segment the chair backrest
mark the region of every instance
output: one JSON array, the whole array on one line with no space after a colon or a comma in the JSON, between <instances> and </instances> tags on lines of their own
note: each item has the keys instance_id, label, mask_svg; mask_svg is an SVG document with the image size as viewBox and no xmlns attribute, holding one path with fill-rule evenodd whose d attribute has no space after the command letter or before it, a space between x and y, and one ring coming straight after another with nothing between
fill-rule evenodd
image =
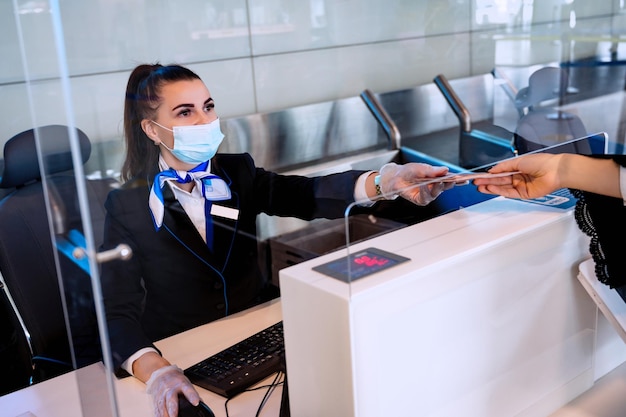
<instances>
[{"instance_id":1,"label":"chair backrest","mask_svg":"<svg viewBox=\"0 0 626 417\"><path fill-rule=\"evenodd\" d=\"M78 264L57 250L56 242L66 237L69 231L82 231L82 223L77 196L70 145L70 132L67 126L49 125L22 132L9 140L4 146L4 169L0 182L0 188L13 190L0 201L0 272L29 334L30 345L35 359L41 360L41 373L34 378L42 379L98 360L100 353L90 277ZM104 203L106 195L117 182L111 179L85 180L96 247L100 245L102 237L105 214ZM36 147L36 134L46 170L46 181L53 225L49 223ZM83 164L90 157L91 145L85 133L77 129ZM53 363L63 364L60 368L48 366Z\"/></svg>"},{"instance_id":2,"label":"chair backrest","mask_svg":"<svg viewBox=\"0 0 626 417\"><path fill-rule=\"evenodd\" d=\"M515 105L523 115L518 122L514 136L515 146L519 154L527 153L574 139L586 136L587 132L583 123L577 115L559 110L552 107L543 105L544 102L562 97L567 93L568 79L567 73L558 67L544 67L534 72L529 79L529 85L518 92L515 99Z\"/></svg>"},{"instance_id":3,"label":"chair backrest","mask_svg":"<svg viewBox=\"0 0 626 417\"><path fill-rule=\"evenodd\" d=\"M531 74L529 78L528 85L517 92L514 102L517 109L530 109L536 106L540 106L542 102L559 98L563 96L566 92L568 83L568 78L567 73L560 68L547 66L539 69Z\"/></svg>"}]
</instances>

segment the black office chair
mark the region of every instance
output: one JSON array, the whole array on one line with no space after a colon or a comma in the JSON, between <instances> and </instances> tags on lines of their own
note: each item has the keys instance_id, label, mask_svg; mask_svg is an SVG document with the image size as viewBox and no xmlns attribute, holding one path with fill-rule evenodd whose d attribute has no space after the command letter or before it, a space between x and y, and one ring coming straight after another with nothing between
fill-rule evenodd
<instances>
[{"instance_id":1,"label":"black office chair","mask_svg":"<svg viewBox=\"0 0 626 417\"><path fill-rule=\"evenodd\" d=\"M4 168L0 182L0 188L12 191L0 201L0 272L28 333L33 365L32 381L37 382L100 360L101 355L90 278L84 262L73 258L65 247L77 243L76 236L82 236L82 226L70 147L68 126L50 125L22 132L10 139L4 146ZM113 179L85 180L96 247L101 243L105 214L104 203L107 194L116 183ZM51 225L46 207L43 187L36 149L36 134L39 141L46 174L46 186L51 209ZM91 145L85 133L76 129L83 163L90 157ZM51 232L56 235L52 240Z\"/></svg>"},{"instance_id":2,"label":"black office chair","mask_svg":"<svg viewBox=\"0 0 626 417\"><path fill-rule=\"evenodd\" d=\"M2 370L2 378L0 378L0 396L17 390L25 387L29 385L32 372L32 366L29 347L25 336L23 332L16 314L4 289L0 287L0 367Z\"/></svg>"},{"instance_id":3,"label":"black office chair","mask_svg":"<svg viewBox=\"0 0 626 417\"><path fill-rule=\"evenodd\" d=\"M520 89L515 98L515 105L522 115L518 122L514 137L515 146L520 154L526 153L571 140L586 136L587 132L580 118L574 114L555 109L551 104L545 104L560 99L567 92L568 80L567 73L558 67L545 67L536 71L530 76L528 86Z\"/></svg>"}]
</instances>

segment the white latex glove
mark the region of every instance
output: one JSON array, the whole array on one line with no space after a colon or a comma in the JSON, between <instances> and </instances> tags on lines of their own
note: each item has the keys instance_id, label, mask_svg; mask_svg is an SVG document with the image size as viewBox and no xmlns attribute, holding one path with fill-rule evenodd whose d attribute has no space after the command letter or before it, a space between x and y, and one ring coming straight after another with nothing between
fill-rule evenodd
<instances>
[{"instance_id":1,"label":"white latex glove","mask_svg":"<svg viewBox=\"0 0 626 417\"><path fill-rule=\"evenodd\" d=\"M379 170L380 178L380 188L384 198L391 199L399 195L417 205L423 206L428 204L434 200L443 191L453 187L452 183L435 182L424 185L416 185L417 180L421 180L425 178L434 178L445 175L448 171L448 167L442 166L433 166L422 163L409 163L401 165L390 163L385 165Z\"/></svg>"},{"instance_id":2,"label":"white latex glove","mask_svg":"<svg viewBox=\"0 0 626 417\"><path fill-rule=\"evenodd\" d=\"M152 373L149 379L146 383L146 392L152 396L153 405L156 417L176 417L178 414L178 396L181 392L189 401L194 406L199 404L200 397L196 390L180 368L174 365L170 365L158 369Z\"/></svg>"}]
</instances>

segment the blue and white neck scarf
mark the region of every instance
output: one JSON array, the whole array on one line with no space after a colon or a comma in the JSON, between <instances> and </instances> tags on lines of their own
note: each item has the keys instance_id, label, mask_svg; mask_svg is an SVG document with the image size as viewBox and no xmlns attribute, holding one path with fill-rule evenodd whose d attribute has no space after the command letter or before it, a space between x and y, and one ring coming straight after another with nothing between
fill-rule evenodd
<instances>
[{"instance_id":1,"label":"blue and white neck scarf","mask_svg":"<svg viewBox=\"0 0 626 417\"><path fill-rule=\"evenodd\" d=\"M209 160L200 164L189 171L175 170L171 168L164 170L156 175L150 192L149 201L149 205L156 230L159 230L163 223L164 211L164 202L162 190L167 181L175 181L179 183L183 183L196 182L195 186L200 188L205 199L205 213L206 235L207 245L212 246L212 222L211 211L212 201L216 201L227 200L231 198L231 191L225 181L216 175L210 173L208 169L209 165Z\"/></svg>"}]
</instances>

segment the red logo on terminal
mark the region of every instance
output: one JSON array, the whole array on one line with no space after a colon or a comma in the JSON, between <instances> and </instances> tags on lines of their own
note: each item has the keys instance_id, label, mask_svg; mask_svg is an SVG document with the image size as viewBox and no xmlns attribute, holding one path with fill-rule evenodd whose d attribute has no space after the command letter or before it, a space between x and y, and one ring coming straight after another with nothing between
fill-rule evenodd
<instances>
[{"instance_id":1,"label":"red logo on terminal","mask_svg":"<svg viewBox=\"0 0 626 417\"><path fill-rule=\"evenodd\" d=\"M368 267L379 266L381 266L386 265L389 261L388 259L382 258L381 258L374 256L363 255L354 259L355 264L364 265Z\"/></svg>"}]
</instances>

